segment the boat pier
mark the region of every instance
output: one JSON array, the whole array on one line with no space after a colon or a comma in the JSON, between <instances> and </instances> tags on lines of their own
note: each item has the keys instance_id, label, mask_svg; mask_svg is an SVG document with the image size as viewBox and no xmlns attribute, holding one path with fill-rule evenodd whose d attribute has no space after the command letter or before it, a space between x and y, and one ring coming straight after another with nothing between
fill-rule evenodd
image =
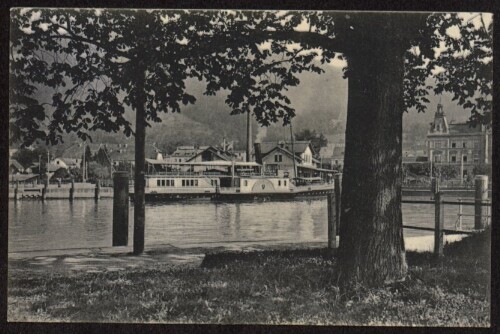
<instances>
[{"instance_id":1,"label":"boat pier","mask_svg":"<svg viewBox=\"0 0 500 334\"><path fill-rule=\"evenodd\" d=\"M48 184L28 186L17 183L13 187L9 187L9 199L20 200L39 199L43 200L50 199L67 199L71 201L74 199L88 199L113 198L113 187L102 187L99 183L95 184L89 183L82 183L70 182L72 183L54 184Z\"/></svg>"}]
</instances>

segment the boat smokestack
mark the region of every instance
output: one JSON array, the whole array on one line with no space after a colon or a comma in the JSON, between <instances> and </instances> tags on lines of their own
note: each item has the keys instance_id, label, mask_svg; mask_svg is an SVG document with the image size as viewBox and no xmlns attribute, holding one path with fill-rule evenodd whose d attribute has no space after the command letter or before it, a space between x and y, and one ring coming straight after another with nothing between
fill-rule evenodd
<instances>
[{"instance_id":1,"label":"boat smokestack","mask_svg":"<svg viewBox=\"0 0 500 334\"><path fill-rule=\"evenodd\" d=\"M261 145L260 143L254 143L255 161L256 162L259 164L260 164L264 163L262 162Z\"/></svg>"}]
</instances>

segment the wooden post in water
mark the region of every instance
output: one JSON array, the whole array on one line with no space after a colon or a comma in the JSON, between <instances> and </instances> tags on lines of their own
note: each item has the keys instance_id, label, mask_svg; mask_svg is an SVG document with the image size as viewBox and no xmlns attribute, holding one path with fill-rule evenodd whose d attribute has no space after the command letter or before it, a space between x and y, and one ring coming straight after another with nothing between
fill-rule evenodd
<instances>
[{"instance_id":1,"label":"wooden post in water","mask_svg":"<svg viewBox=\"0 0 500 334\"><path fill-rule=\"evenodd\" d=\"M73 202L74 198L75 187L74 180L73 178L71 181L71 186L69 192L69 201L72 202Z\"/></svg>"},{"instance_id":2,"label":"wooden post in water","mask_svg":"<svg viewBox=\"0 0 500 334\"><path fill-rule=\"evenodd\" d=\"M48 187L49 181L48 176L47 174L47 179L45 180L44 187L42 189L42 201L44 201L46 199Z\"/></svg>"},{"instance_id":3,"label":"wooden post in water","mask_svg":"<svg viewBox=\"0 0 500 334\"><path fill-rule=\"evenodd\" d=\"M336 212L335 211L335 195L332 193L328 193L327 197L328 227L328 249L332 249L336 248L336 231L337 229L335 217Z\"/></svg>"},{"instance_id":4,"label":"wooden post in water","mask_svg":"<svg viewBox=\"0 0 500 334\"><path fill-rule=\"evenodd\" d=\"M432 177L431 180L431 192L433 196L431 199L434 199L435 194L439 192L439 183L437 178L436 177Z\"/></svg>"},{"instance_id":5,"label":"wooden post in water","mask_svg":"<svg viewBox=\"0 0 500 334\"><path fill-rule=\"evenodd\" d=\"M444 206L443 202L442 193L438 191L438 192L434 194L435 206L435 229L434 250L434 254L437 259L443 256L444 238L443 227L444 229Z\"/></svg>"},{"instance_id":6,"label":"wooden post in water","mask_svg":"<svg viewBox=\"0 0 500 334\"><path fill-rule=\"evenodd\" d=\"M113 202L113 219L112 246L127 246L128 244L129 207L129 172L118 171L113 174L113 185L114 189Z\"/></svg>"},{"instance_id":7,"label":"wooden post in water","mask_svg":"<svg viewBox=\"0 0 500 334\"><path fill-rule=\"evenodd\" d=\"M95 196L94 197L96 201L100 199L100 181L98 178L96 181L95 194Z\"/></svg>"},{"instance_id":8,"label":"wooden post in water","mask_svg":"<svg viewBox=\"0 0 500 334\"><path fill-rule=\"evenodd\" d=\"M17 201L19 196L19 182L17 179L14 191L14 200Z\"/></svg>"},{"instance_id":9,"label":"wooden post in water","mask_svg":"<svg viewBox=\"0 0 500 334\"><path fill-rule=\"evenodd\" d=\"M488 176L484 175L479 175L475 177L475 222L474 227L477 231L485 228L485 224L483 218L484 215L482 214L486 212L486 205L483 209L482 202L488 200Z\"/></svg>"},{"instance_id":10,"label":"wooden post in water","mask_svg":"<svg viewBox=\"0 0 500 334\"><path fill-rule=\"evenodd\" d=\"M459 214L458 221L458 229L462 230L462 220L463 208L461 203L462 201L461 197L459 200L458 200L460 204L459 205L459 212L458 216Z\"/></svg>"},{"instance_id":11,"label":"wooden post in water","mask_svg":"<svg viewBox=\"0 0 500 334\"><path fill-rule=\"evenodd\" d=\"M332 249L337 247L336 236L337 236L340 222L340 216L341 182L341 174L336 174L334 177L334 193L328 193L327 197L328 205L328 248Z\"/></svg>"},{"instance_id":12,"label":"wooden post in water","mask_svg":"<svg viewBox=\"0 0 500 334\"><path fill-rule=\"evenodd\" d=\"M342 176L342 175L343 174L339 173L334 176L334 181L335 201L335 210L336 214L335 216L337 228L337 236L338 234L340 223L341 203L342 183L341 184Z\"/></svg>"}]
</instances>

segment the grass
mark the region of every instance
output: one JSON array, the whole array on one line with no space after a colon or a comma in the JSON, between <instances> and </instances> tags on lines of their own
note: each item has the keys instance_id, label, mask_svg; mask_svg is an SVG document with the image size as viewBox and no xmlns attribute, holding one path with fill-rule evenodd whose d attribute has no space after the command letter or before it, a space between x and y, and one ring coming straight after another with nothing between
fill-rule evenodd
<instances>
[{"instance_id":1,"label":"grass","mask_svg":"<svg viewBox=\"0 0 500 334\"><path fill-rule=\"evenodd\" d=\"M473 326L490 326L490 283L489 233L473 236L445 247L445 259L435 264L430 253L408 253L409 275L405 282L374 289L360 288L342 296L334 280L336 268L334 260L325 249L208 254L200 267L182 267L159 264L121 272L81 273L75 276L59 273L32 273L24 271L11 272L9 278L8 321L146 322L179 323L227 323L357 325Z\"/></svg>"}]
</instances>

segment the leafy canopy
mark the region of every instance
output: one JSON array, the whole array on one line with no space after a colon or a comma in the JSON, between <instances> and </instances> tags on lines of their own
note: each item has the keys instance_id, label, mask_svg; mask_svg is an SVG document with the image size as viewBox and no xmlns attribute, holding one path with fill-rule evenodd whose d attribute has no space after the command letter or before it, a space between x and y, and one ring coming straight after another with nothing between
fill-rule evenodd
<instances>
[{"instance_id":1,"label":"leafy canopy","mask_svg":"<svg viewBox=\"0 0 500 334\"><path fill-rule=\"evenodd\" d=\"M220 91L227 92L226 102L234 113L252 112L263 126L282 119L286 125L295 114L285 89L300 84L298 74L304 71L322 72L319 63L330 63L335 57L349 61L349 55L357 50L355 35L367 20L378 19L374 13L317 12L126 10L57 9L15 9L11 15L10 66L10 125L11 139L28 145L41 138L53 144L61 141L63 132L76 132L81 139L90 139L91 132L100 129L110 132L122 131L127 135L133 134L132 124L126 117L126 109L136 110L139 103L145 103L146 122L161 122L161 112L179 112L182 104L194 103L196 98L186 91L185 81L191 77L206 82L206 94L213 95ZM472 112L472 121L488 123L491 119L492 63L492 23L481 14L400 14L403 35L405 26L413 25L419 33L410 36L410 47L405 54L405 108L425 111L428 93L452 92L458 103ZM138 83L138 71L144 71L146 81ZM429 85L429 78L434 78L435 86ZM40 95L49 95L43 102Z\"/></svg>"},{"instance_id":2,"label":"leafy canopy","mask_svg":"<svg viewBox=\"0 0 500 334\"><path fill-rule=\"evenodd\" d=\"M19 9L12 12L10 90L11 140L21 140L26 146L41 137L54 144L62 140L61 134L74 132L84 140L89 139L91 132L100 129L111 132L123 131L127 136L133 133L132 123L124 117L127 108L135 110L145 95L146 122L160 122L159 112L179 112L181 104L195 103L195 97L186 92L185 81L188 77L207 81L206 94L213 95L219 90L230 90L226 101L232 108L234 113L253 112L262 124L267 125L281 118L286 122L295 114L282 90L299 83L296 74L306 70L322 72L313 62L314 52L306 53L288 47L283 38L270 41L262 28L279 25L281 30L292 29L293 21L282 26L276 13L263 12L168 11L151 10ZM52 91L51 102L40 102L39 94L44 91ZM137 83L137 70L145 72L145 82ZM261 48L262 43L269 44L269 48Z\"/></svg>"}]
</instances>

